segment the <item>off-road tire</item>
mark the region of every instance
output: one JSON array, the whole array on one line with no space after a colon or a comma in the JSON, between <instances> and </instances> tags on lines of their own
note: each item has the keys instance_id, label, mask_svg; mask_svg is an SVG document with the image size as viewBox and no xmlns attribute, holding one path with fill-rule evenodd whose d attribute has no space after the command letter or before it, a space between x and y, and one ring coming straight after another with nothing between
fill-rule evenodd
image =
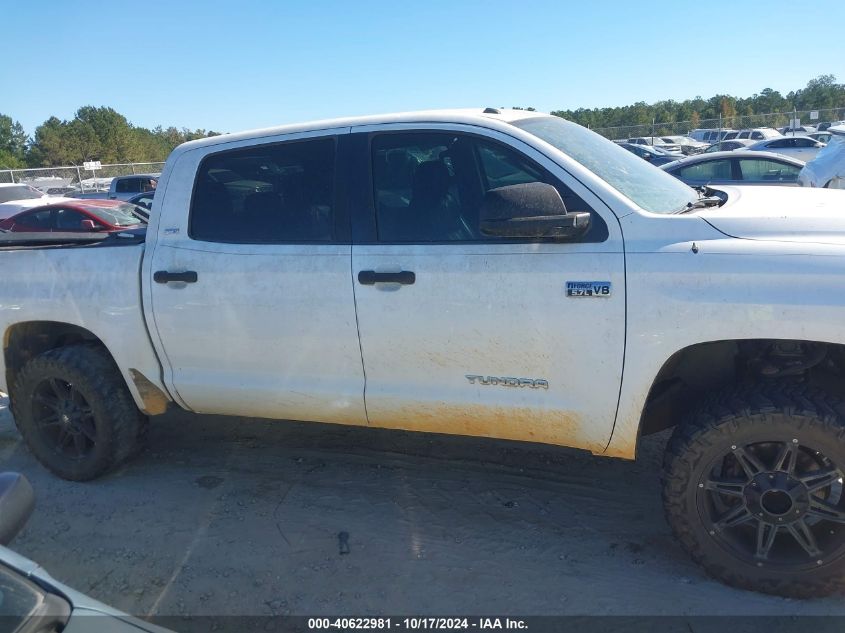
<instances>
[{"instance_id":1,"label":"off-road tire","mask_svg":"<svg viewBox=\"0 0 845 633\"><path fill-rule=\"evenodd\" d=\"M147 420L136 406L123 378L114 362L105 350L95 345L78 344L47 351L32 359L20 370L10 394L11 410L17 426L30 449L38 461L54 474L64 479L76 481L92 480L104 474L138 452L146 430ZM90 407L97 438L90 453L83 458L71 459L57 451L39 430L35 420L34 403L36 388L46 380L54 378L70 384L84 397Z\"/></svg>"},{"instance_id":2,"label":"off-road tire","mask_svg":"<svg viewBox=\"0 0 845 633\"><path fill-rule=\"evenodd\" d=\"M845 409L841 400L801 383L769 381L730 388L709 397L678 424L666 448L663 475L663 502L667 520L684 549L713 577L735 587L789 597L806 598L826 595L845 590L845 557L837 547L837 555L810 569L792 570L776 569L760 562L752 563L735 555L718 542L701 512L698 500L700 482L707 474L709 465L738 444L775 441L787 443L783 438L793 437L810 445L820 445L838 467L845 465ZM838 529L845 530L845 525L837 523Z\"/></svg>"}]
</instances>

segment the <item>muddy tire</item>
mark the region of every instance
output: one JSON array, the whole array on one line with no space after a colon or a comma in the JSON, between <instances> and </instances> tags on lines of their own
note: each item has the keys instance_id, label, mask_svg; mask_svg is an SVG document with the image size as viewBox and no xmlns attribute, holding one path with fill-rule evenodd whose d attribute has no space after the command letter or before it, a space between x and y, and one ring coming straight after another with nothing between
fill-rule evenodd
<instances>
[{"instance_id":1,"label":"muddy tire","mask_svg":"<svg viewBox=\"0 0 845 633\"><path fill-rule=\"evenodd\" d=\"M110 356L101 348L91 345L74 345L48 351L29 361L19 372L10 396L12 412L18 428L36 459L49 470L63 479L82 481L94 479L121 463L137 452L146 428L146 417L138 410L122 377Z\"/></svg>"},{"instance_id":2,"label":"muddy tire","mask_svg":"<svg viewBox=\"0 0 845 633\"><path fill-rule=\"evenodd\" d=\"M845 465L845 423L842 401L802 384L773 382L731 388L710 398L677 426L664 454L663 499L667 520L685 550L712 576L732 586L784 596L804 598L830 594L845 589L845 492L842 487Z\"/></svg>"}]
</instances>

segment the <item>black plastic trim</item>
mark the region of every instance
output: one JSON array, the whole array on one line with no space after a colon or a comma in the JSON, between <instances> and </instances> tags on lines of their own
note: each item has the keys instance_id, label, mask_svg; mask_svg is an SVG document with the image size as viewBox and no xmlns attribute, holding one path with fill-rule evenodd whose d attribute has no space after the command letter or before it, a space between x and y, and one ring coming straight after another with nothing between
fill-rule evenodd
<instances>
[{"instance_id":1,"label":"black plastic trim","mask_svg":"<svg viewBox=\"0 0 845 633\"><path fill-rule=\"evenodd\" d=\"M165 271L155 271L153 277L154 282L162 284L171 282L194 283L198 282L198 275L196 271L173 272Z\"/></svg>"},{"instance_id":2,"label":"black plastic trim","mask_svg":"<svg viewBox=\"0 0 845 633\"><path fill-rule=\"evenodd\" d=\"M393 272L391 273L384 272L380 273L372 270L363 270L358 273L358 280L361 285L374 285L377 283L397 283L403 285L411 285L415 283L416 277L414 272L410 271Z\"/></svg>"}]
</instances>

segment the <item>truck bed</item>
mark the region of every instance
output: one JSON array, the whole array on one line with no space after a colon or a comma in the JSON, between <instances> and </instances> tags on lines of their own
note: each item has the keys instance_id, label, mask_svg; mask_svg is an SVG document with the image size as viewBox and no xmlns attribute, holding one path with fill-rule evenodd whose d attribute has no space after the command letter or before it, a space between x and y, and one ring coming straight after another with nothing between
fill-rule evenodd
<instances>
[{"instance_id":1,"label":"truck bed","mask_svg":"<svg viewBox=\"0 0 845 633\"><path fill-rule=\"evenodd\" d=\"M99 339L113 356L137 402L142 402L132 380L132 370L142 374L159 386L160 366L153 350L144 316L141 288L141 264L145 248L145 229L110 234L0 233L0 332L10 333L14 328L31 323L60 323L78 327L91 332L91 339ZM8 393L5 363L0 358L0 391Z\"/></svg>"}]
</instances>

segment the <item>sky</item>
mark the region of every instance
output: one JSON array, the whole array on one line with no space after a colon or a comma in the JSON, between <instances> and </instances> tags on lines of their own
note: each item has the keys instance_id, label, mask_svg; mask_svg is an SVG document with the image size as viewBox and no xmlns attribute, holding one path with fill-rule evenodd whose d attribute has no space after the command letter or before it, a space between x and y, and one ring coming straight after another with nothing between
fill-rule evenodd
<instances>
[{"instance_id":1,"label":"sky","mask_svg":"<svg viewBox=\"0 0 845 633\"><path fill-rule=\"evenodd\" d=\"M194 0L41 0L37 2L1 1L0 111L21 122L28 134L51 115L70 120L81 105L112 106L136 125L199 128L225 132L341 116L448 107L531 106L542 111L619 105L725 94L749 96L769 86L786 94L824 73L845 82L845 38L826 18L841 12L841 0L816 0L809 11L793 0L625 1L580 0L466 1Z\"/></svg>"}]
</instances>

